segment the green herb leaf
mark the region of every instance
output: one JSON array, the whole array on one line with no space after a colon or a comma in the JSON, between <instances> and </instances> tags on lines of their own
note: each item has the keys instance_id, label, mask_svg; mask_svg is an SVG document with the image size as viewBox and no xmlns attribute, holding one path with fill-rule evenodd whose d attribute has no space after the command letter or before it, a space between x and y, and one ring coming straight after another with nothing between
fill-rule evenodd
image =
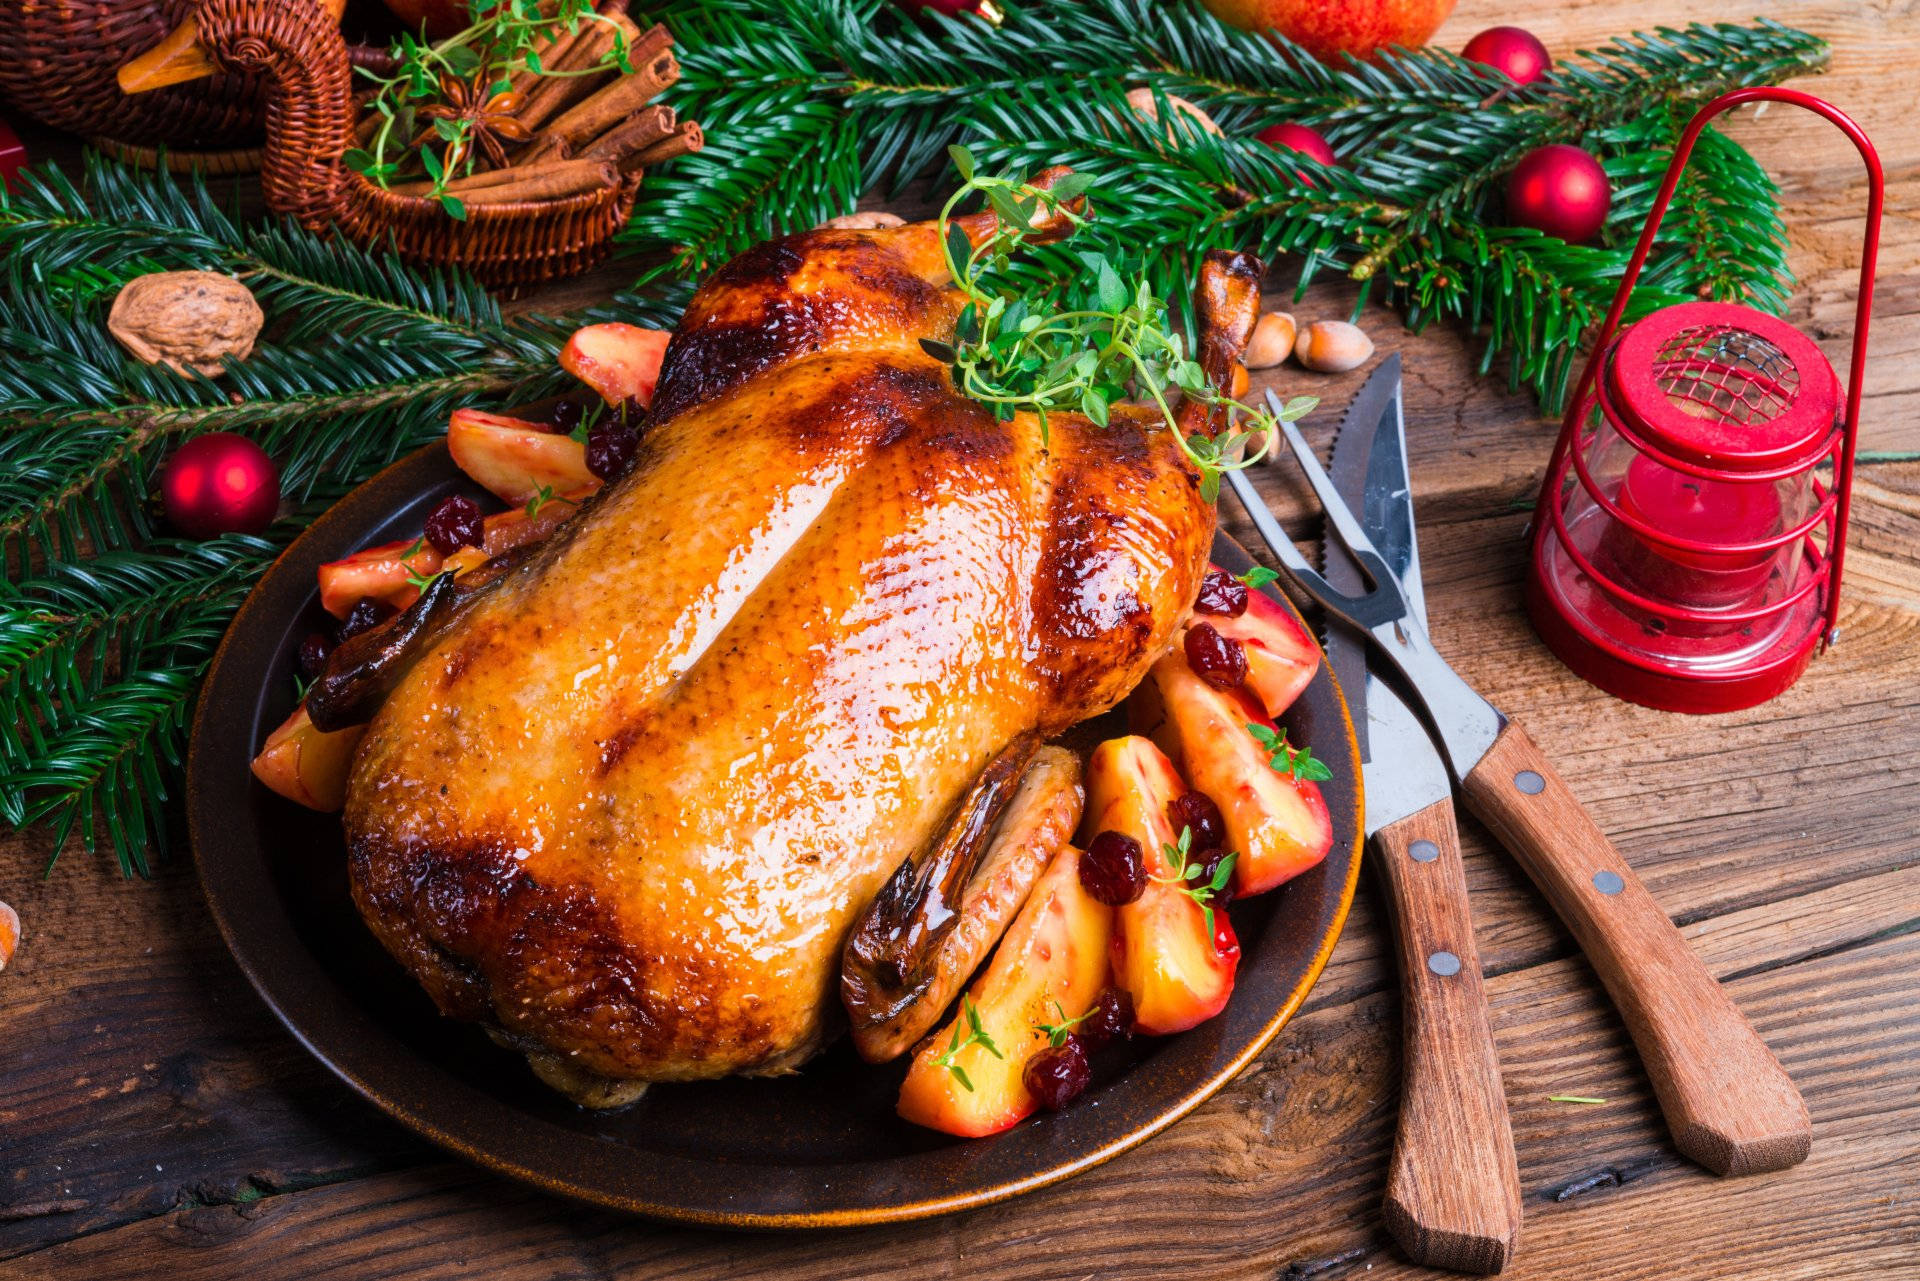
<instances>
[{"instance_id":1,"label":"green herb leaf","mask_svg":"<svg viewBox=\"0 0 1920 1281\"><path fill-rule=\"evenodd\" d=\"M1259 590L1278 580L1280 576L1278 572L1268 567L1256 565L1244 574L1237 576L1239 581L1251 589Z\"/></svg>"}]
</instances>

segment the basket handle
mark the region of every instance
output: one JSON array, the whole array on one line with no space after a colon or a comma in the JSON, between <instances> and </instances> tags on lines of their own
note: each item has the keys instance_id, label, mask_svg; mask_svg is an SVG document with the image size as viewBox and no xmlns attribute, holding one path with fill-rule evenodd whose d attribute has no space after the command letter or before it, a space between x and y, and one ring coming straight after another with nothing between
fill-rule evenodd
<instances>
[{"instance_id":1,"label":"basket handle","mask_svg":"<svg viewBox=\"0 0 1920 1281\"><path fill-rule=\"evenodd\" d=\"M1836 463L1835 492L1839 496L1828 554L1832 572L1822 644L1829 645L1837 634L1840 581L1844 558L1850 496L1886 183L1881 162L1866 132L1839 108L1806 92L1771 86L1735 89L1706 103L1690 121L1677 144L1654 203L1579 381L1568 400L1561 438L1565 439L1593 382L1604 353L1616 335L1632 293L1698 137L1715 116L1751 101L1778 101L1809 110L1833 123L1857 148L1866 170L1869 183L1851 357L1843 449Z\"/></svg>"}]
</instances>

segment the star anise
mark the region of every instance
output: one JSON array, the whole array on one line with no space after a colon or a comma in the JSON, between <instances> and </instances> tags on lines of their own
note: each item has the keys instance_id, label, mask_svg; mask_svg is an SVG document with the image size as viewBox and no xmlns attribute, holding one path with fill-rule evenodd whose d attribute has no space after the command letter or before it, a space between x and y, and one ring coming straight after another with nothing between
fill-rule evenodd
<instances>
[{"instance_id":1,"label":"star anise","mask_svg":"<svg viewBox=\"0 0 1920 1281\"><path fill-rule=\"evenodd\" d=\"M478 145L494 169L507 167L506 143L521 144L531 140L531 131L515 114L521 104L520 95L507 90L495 92L488 86L448 76L440 83L443 101L418 108L418 116L427 120L445 119L465 123L466 127L459 139L449 142L443 161L446 172L451 175L466 157L471 147ZM431 135L422 134L422 143Z\"/></svg>"}]
</instances>

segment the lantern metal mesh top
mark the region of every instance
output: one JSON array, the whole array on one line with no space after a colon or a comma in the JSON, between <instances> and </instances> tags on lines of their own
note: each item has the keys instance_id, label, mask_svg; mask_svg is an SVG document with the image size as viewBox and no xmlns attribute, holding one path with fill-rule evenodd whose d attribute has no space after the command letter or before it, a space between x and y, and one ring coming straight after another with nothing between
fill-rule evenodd
<instances>
[{"instance_id":1,"label":"lantern metal mesh top","mask_svg":"<svg viewBox=\"0 0 1920 1281\"><path fill-rule=\"evenodd\" d=\"M1654 364L1655 379L1673 405L1689 415L1757 427L1774 419L1792 403L1800 384L1799 370L1784 350L1749 329L1714 324L1689 326L1674 334L1658 351Z\"/></svg>"}]
</instances>

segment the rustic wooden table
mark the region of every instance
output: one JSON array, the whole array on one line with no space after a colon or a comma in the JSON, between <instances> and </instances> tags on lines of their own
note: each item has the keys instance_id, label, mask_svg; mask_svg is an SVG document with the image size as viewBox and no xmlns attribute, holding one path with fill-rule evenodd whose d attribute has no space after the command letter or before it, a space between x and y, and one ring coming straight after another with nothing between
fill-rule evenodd
<instances>
[{"instance_id":1,"label":"rustic wooden table","mask_svg":"<svg viewBox=\"0 0 1920 1281\"><path fill-rule=\"evenodd\" d=\"M1852 112L1876 136L1892 180L1840 645L1780 700L1743 714L1688 719L1615 702L1574 678L1544 650L1521 614L1522 530L1554 429L1526 401L1470 376L1470 342L1441 328L1415 340L1376 312L1372 333L1406 358L1409 423L1435 637L1465 675L1499 704L1517 711L1798 1081L1816 1124L1812 1159L1786 1173L1723 1182L1675 1156L1623 1028L1568 936L1481 829L1463 818L1463 840L1519 1157L1526 1217L1514 1278L1920 1278L1920 769L1920 126L1920 6L1911 1L1757 0L1749 7L1831 39L1833 70L1808 86ZM1395 1251L1378 1213L1396 1107L1400 1014L1390 952L1370 879L1311 1001L1258 1063L1186 1122L1100 1169L1010 1204L914 1226L840 1234L744 1236L663 1228L547 1198L448 1158L390 1122L329 1075L274 1021L227 957L185 857L142 884L72 850L46 881L44 837L0 841L0 895L21 909L26 939L0 984L0 1274L10 1278L427 1278L1059 1276L1385 1277L1417 1273ZM1731 126L1782 182L1799 284L1792 314L1840 363L1848 352L1861 184L1854 156L1812 118L1779 110ZM1628 29L1703 16L1681 0L1578 1L1521 12L1492 0L1467 0L1437 39L1452 48L1494 22L1522 21L1559 55ZM1363 375L1318 380L1322 435ZM1319 289L1295 311L1309 317L1345 314L1338 289ZM1303 497L1280 472L1259 479L1284 510ZM560 292L571 298L621 282L618 270ZM1605 1098L1599 1107L1548 1102L1563 1093Z\"/></svg>"}]
</instances>

